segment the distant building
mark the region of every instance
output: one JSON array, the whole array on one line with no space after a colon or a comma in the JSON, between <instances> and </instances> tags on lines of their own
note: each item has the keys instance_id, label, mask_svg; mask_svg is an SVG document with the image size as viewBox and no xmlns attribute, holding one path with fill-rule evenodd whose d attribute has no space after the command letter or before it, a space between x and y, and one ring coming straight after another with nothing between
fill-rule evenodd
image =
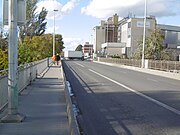
<instances>
[{"instance_id":1,"label":"distant building","mask_svg":"<svg viewBox=\"0 0 180 135\"><path fill-rule=\"evenodd\" d=\"M144 18L128 17L124 18L118 22L118 16L116 13L113 17L109 17L106 21L101 21L101 25L94 27L94 53L100 56L123 55L122 56L129 58L133 57L133 55L137 52L139 48L139 44L142 43L143 38L144 22ZM156 19L154 16L147 16L146 23L146 37L149 37L151 33L150 34L150 30L154 30L154 29L158 28L163 31L165 38L164 42L162 43L164 47L171 50L174 49L173 52L176 56L179 55L178 49L176 48L180 48L180 27L176 26L165 25L161 24L157 24Z\"/></svg>"},{"instance_id":2,"label":"distant building","mask_svg":"<svg viewBox=\"0 0 180 135\"><path fill-rule=\"evenodd\" d=\"M101 22L100 26L95 26L94 29L94 35L93 33L94 40L92 41L94 41L93 45L95 45L93 47L95 55L96 54L100 54L101 50L101 44L105 43L105 39L106 41L105 36L106 38L105 33L105 27L106 29L105 21L101 21Z\"/></svg>"},{"instance_id":3,"label":"distant building","mask_svg":"<svg viewBox=\"0 0 180 135\"><path fill-rule=\"evenodd\" d=\"M123 49L122 47L122 54L129 58L130 56L131 58L136 51L138 47L140 41L142 41L144 25L144 19L142 18L124 18L119 22L118 35L118 42L123 43L127 44L126 45ZM155 29L156 25L156 21L155 17L147 17L146 26L146 37L150 36L150 34L149 30L151 30Z\"/></svg>"},{"instance_id":4,"label":"distant building","mask_svg":"<svg viewBox=\"0 0 180 135\"><path fill-rule=\"evenodd\" d=\"M177 49L177 46L180 46L180 27L178 26L174 26L161 24L157 24L157 28L161 29L163 32L165 37L164 44L163 46L170 49Z\"/></svg>"},{"instance_id":5,"label":"distant building","mask_svg":"<svg viewBox=\"0 0 180 135\"><path fill-rule=\"evenodd\" d=\"M110 56L122 56L122 48L125 47L126 44L125 43L121 43L107 42L108 43L103 43L101 46L102 52L101 50L102 56L107 56L105 57Z\"/></svg>"},{"instance_id":6,"label":"distant building","mask_svg":"<svg viewBox=\"0 0 180 135\"><path fill-rule=\"evenodd\" d=\"M172 57L172 60L180 60L180 48L179 50L180 44L180 27L178 26L174 26L161 24L157 24L157 28L161 29L161 31L163 31L165 39L163 45L165 49L166 47L166 51L170 53Z\"/></svg>"},{"instance_id":7,"label":"distant building","mask_svg":"<svg viewBox=\"0 0 180 135\"><path fill-rule=\"evenodd\" d=\"M144 18L124 18L119 22L118 35L118 42L127 44L126 45L126 47L122 48L122 54L126 56L127 58L131 58L137 50L140 42L142 42L143 36L144 22ZM146 27L146 37L149 37L150 35L150 30L153 30L157 28L163 31L164 35L165 38L163 43L162 44L165 48L170 49L176 49L176 50L174 50L175 55L180 55L175 51L177 50L177 46L180 46L180 27L161 24L157 24L156 21L155 17L151 16L149 16L148 18L147 16ZM177 56L173 56L175 57Z\"/></svg>"},{"instance_id":8,"label":"distant building","mask_svg":"<svg viewBox=\"0 0 180 135\"><path fill-rule=\"evenodd\" d=\"M101 50L101 46L103 43L112 42L117 42L118 30L118 15L117 14L113 15L114 16L108 18L107 21L101 21L100 25L99 26L95 26L94 29L94 53L97 54L101 54L102 48Z\"/></svg>"},{"instance_id":9,"label":"distant building","mask_svg":"<svg viewBox=\"0 0 180 135\"><path fill-rule=\"evenodd\" d=\"M84 56L91 56L93 52L93 45L88 42L85 42L85 43L82 49L84 54Z\"/></svg>"},{"instance_id":10,"label":"distant building","mask_svg":"<svg viewBox=\"0 0 180 135\"><path fill-rule=\"evenodd\" d=\"M116 14L111 17L109 17L106 23L106 24L105 37L106 35L105 40L107 42L115 42L116 43L117 42L118 28L118 15Z\"/></svg>"}]
</instances>

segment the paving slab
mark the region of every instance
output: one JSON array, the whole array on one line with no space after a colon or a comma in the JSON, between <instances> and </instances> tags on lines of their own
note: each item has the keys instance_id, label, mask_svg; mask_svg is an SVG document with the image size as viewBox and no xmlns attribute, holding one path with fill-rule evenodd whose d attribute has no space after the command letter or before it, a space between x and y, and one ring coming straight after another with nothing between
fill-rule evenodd
<instances>
[{"instance_id":1,"label":"paving slab","mask_svg":"<svg viewBox=\"0 0 180 135\"><path fill-rule=\"evenodd\" d=\"M19 112L25 115L26 116L25 120L21 123L0 123L0 135L69 135L68 118L67 120L66 106L63 81L61 70L60 66L51 66L44 75L37 79L29 86L23 91L19 97Z\"/></svg>"}]
</instances>

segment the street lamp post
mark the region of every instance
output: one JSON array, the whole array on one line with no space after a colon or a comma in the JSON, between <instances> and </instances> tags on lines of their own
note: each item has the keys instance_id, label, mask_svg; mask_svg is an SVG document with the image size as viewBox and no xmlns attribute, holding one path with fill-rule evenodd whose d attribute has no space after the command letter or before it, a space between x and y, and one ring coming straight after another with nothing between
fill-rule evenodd
<instances>
[{"instance_id":1,"label":"street lamp post","mask_svg":"<svg viewBox=\"0 0 180 135\"><path fill-rule=\"evenodd\" d=\"M17 80L17 48L18 42L17 44L18 38L17 21L18 21L17 2L17 0L9 0L8 6L9 12L8 24L9 26L9 33L8 52L8 114L0 120L2 121L0 122L9 123L21 122L24 120L25 116L21 114L18 113L18 99Z\"/></svg>"},{"instance_id":2,"label":"street lamp post","mask_svg":"<svg viewBox=\"0 0 180 135\"><path fill-rule=\"evenodd\" d=\"M53 27L54 25L53 38L53 57L55 54L55 12L59 11L55 9L53 10L54 14L54 22Z\"/></svg>"},{"instance_id":3,"label":"street lamp post","mask_svg":"<svg viewBox=\"0 0 180 135\"><path fill-rule=\"evenodd\" d=\"M107 30L106 41L107 45L106 52L106 59L108 56L108 43L109 39L108 41L109 35L108 36L109 30L109 20L107 20Z\"/></svg>"},{"instance_id":4,"label":"street lamp post","mask_svg":"<svg viewBox=\"0 0 180 135\"><path fill-rule=\"evenodd\" d=\"M90 58L92 54L92 52L93 40L93 35L91 33L91 40L90 38L91 41L89 49L90 47Z\"/></svg>"},{"instance_id":5,"label":"street lamp post","mask_svg":"<svg viewBox=\"0 0 180 135\"><path fill-rule=\"evenodd\" d=\"M147 8L147 0L145 0L145 6L144 19L144 25L143 38L143 42L142 55L142 61L141 65L142 63L141 68L144 68L145 64L144 66L145 60L145 45L146 31L146 22Z\"/></svg>"}]
</instances>

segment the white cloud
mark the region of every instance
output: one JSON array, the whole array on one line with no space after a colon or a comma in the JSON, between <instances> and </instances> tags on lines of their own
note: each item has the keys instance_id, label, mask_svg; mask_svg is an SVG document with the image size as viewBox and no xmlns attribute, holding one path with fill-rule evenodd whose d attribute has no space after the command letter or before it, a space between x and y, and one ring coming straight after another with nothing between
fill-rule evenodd
<instances>
[{"instance_id":1,"label":"white cloud","mask_svg":"<svg viewBox=\"0 0 180 135\"><path fill-rule=\"evenodd\" d=\"M77 1L78 0L72 0L68 2L63 6L61 11L64 12L68 12L73 9Z\"/></svg>"},{"instance_id":2,"label":"white cloud","mask_svg":"<svg viewBox=\"0 0 180 135\"><path fill-rule=\"evenodd\" d=\"M127 13L131 13L134 15L139 16L143 16L144 14L144 1L146 0L92 0L89 5L86 6L81 9L81 13L99 18L107 18L108 16L112 16L112 14L119 13L117 14L121 17L125 17L129 14ZM153 15L158 17L165 16L171 16L176 14L171 10L169 10L169 6L173 3L169 0L147 0L147 5L148 15Z\"/></svg>"},{"instance_id":3,"label":"white cloud","mask_svg":"<svg viewBox=\"0 0 180 135\"><path fill-rule=\"evenodd\" d=\"M72 0L68 1L65 5L63 5L59 2L56 0L41 0L37 5L38 9L37 7L37 10L39 13L44 6L48 12L47 19L53 19L54 17L54 10L59 10L55 12L55 15L56 19L61 19L63 16L64 15L68 13L74 8L76 4L79 0Z\"/></svg>"},{"instance_id":4,"label":"white cloud","mask_svg":"<svg viewBox=\"0 0 180 135\"><path fill-rule=\"evenodd\" d=\"M79 38L64 38L63 41L64 41L64 45L65 49L64 48L65 52L67 50L75 50L78 45L83 43L83 39Z\"/></svg>"}]
</instances>

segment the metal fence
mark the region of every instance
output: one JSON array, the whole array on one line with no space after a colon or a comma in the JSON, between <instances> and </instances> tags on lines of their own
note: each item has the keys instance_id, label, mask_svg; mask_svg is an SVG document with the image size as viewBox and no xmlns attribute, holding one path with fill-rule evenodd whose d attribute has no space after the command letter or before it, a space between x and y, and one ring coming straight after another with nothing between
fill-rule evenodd
<instances>
[{"instance_id":1,"label":"metal fence","mask_svg":"<svg viewBox=\"0 0 180 135\"><path fill-rule=\"evenodd\" d=\"M146 66L144 67L151 69L164 71L171 72L179 73L180 71L180 62L178 61L166 61L150 60L145 60L145 62ZM98 60L98 61L102 62L113 63L124 65L130 66L141 67L141 60L127 59L111 58L103 58L99 57Z\"/></svg>"},{"instance_id":2,"label":"metal fence","mask_svg":"<svg viewBox=\"0 0 180 135\"><path fill-rule=\"evenodd\" d=\"M178 61L155 61L149 60L148 63L148 68L151 69L159 70L171 72L179 73L180 71L180 62Z\"/></svg>"},{"instance_id":3,"label":"metal fence","mask_svg":"<svg viewBox=\"0 0 180 135\"><path fill-rule=\"evenodd\" d=\"M17 87L19 92L21 91L28 86L31 82L32 81L46 69L52 62L53 61L49 58L48 58L38 61L26 64L18 67L17 78L18 82L17 83ZM6 106L8 101L8 70L4 70L0 71L0 110Z\"/></svg>"}]
</instances>

